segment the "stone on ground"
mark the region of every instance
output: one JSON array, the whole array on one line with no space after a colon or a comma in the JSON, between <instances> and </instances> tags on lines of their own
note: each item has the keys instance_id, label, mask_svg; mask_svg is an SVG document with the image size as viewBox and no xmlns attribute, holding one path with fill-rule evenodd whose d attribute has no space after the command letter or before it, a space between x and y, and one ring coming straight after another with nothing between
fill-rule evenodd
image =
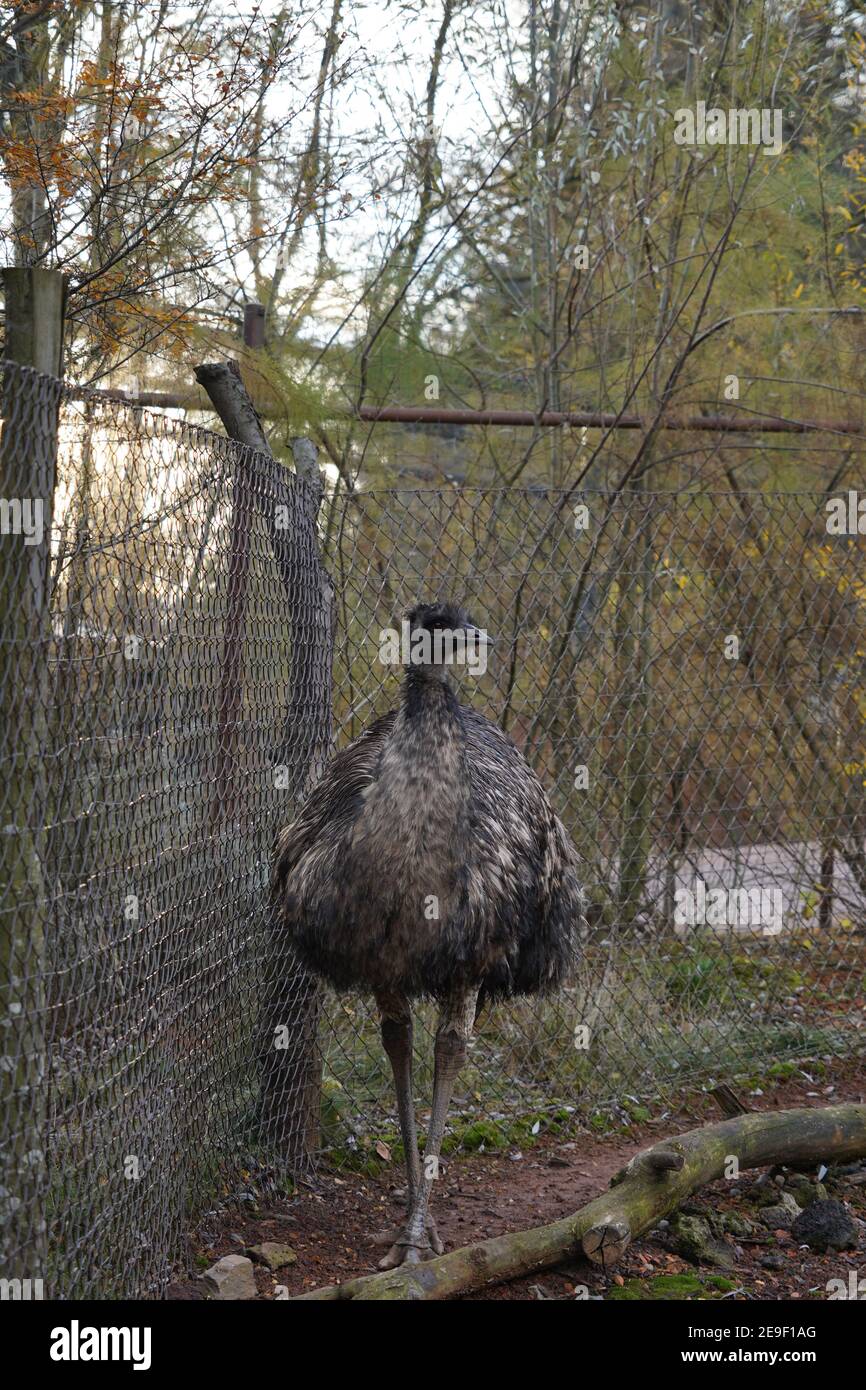
<instances>
[{"instance_id":1,"label":"stone on ground","mask_svg":"<svg viewBox=\"0 0 866 1390\"><path fill-rule=\"evenodd\" d=\"M820 1253L858 1248L858 1238L853 1219L842 1202L834 1199L812 1202L791 1225L791 1236L800 1244L806 1244Z\"/></svg>"},{"instance_id":2,"label":"stone on ground","mask_svg":"<svg viewBox=\"0 0 866 1390\"><path fill-rule=\"evenodd\" d=\"M231 1254L221 1258L203 1274L202 1279L210 1298L221 1300L232 1300L251 1299L257 1296L257 1292L252 1262L243 1255Z\"/></svg>"},{"instance_id":3,"label":"stone on ground","mask_svg":"<svg viewBox=\"0 0 866 1390\"><path fill-rule=\"evenodd\" d=\"M270 1270L274 1271L282 1267L293 1264L297 1261L297 1255L289 1245L279 1242L266 1241L248 1248L247 1253L252 1259L267 1266Z\"/></svg>"}]
</instances>

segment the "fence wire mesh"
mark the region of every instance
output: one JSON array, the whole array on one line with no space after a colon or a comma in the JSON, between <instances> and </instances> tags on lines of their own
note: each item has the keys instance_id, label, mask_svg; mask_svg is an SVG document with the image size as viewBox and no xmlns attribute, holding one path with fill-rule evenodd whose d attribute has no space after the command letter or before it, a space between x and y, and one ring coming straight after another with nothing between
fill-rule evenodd
<instances>
[{"instance_id":1,"label":"fence wire mesh","mask_svg":"<svg viewBox=\"0 0 866 1390\"><path fill-rule=\"evenodd\" d=\"M96 399L73 400L54 381L6 365L0 445L5 508L2 544L2 775L3 1275L43 1278L46 1297L156 1294L181 1250L190 1211L260 1167L268 1133L257 1110L261 1075L260 1004L277 977L290 1024L303 1025L310 986L285 959L276 971L265 909L271 840L309 750L309 728L287 727L287 708L312 710L302 528L285 527L277 543L271 529L276 506L295 510L307 487L273 463L213 434ZM296 1086L313 1048L297 1034L286 1036L279 1085ZM279 1139L292 1151L291 1105Z\"/></svg>"},{"instance_id":2,"label":"fence wire mesh","mask_svg":"<svg viewBox=\"0 0 866 1390\"><path fill-rule=\"evenodd\" d=\"M541 776L580 849L592 912L587 952L575 981L555 999L504 1005L483 1020L459 1089L448 1142L472 1149L564 1124L604 1103L624 1110L735 1074L759 1075L798 1056L849 1056L862 1045L866 856L866 649L862 538L827 533L825 496L520 490L329 491L320 512L314 484L205 430L68 390L48 378L2 365L0 598L2 1025L2 1276L44 1278L48 1298L157 1295L183 1251L188 1224L213 1201L244 1200L305 1162L314 1142L335 1162L370 1164L396 1132L390 1076L366 1000L321 998L270 928L266 889L271 838L321 768L330 736L330 613L316 554L317 537L335 587L334 737L341 746L399 698L399 672L379 661L379 637L416 598L458 598L498 640L487 673L460 681L462 697L505 725ZM430 1100L430 1047L420 1030L415 1101Z\"/></svg>"},{"instance_id":3,"label":"fence wire mesh","mask_svg":"<svg viewBox=\"0 0 866 1390\"><path fill-rule=\"evenodd\" d=\"M792 1057L849 1055L862 1048L866 917L866 686L866 598L860 536L829 532L826 494L492 491L457 489L355 494L342 509L331 546L340 610L335 678L337 739L347 740L397 699L399 676L376 661L376 638L408 597L457 597L497 640L486 674L463 682L463 697L506 727L545 783L581 854L593 928L579 976L557 999L502 1005L478 1028L450 1139L477 1148L527 1136L600 1104L633 1115L647 1098L671 1102L686 1084L785 1071ZM368 1160L375 1140L394 1136L389 1089L370 1015L353 999L329 1011L325 1039L325 1120L342 1155ZM429 1036L418 1049L419 1097L430 1094Z\"/></svg>"}]
</instances>

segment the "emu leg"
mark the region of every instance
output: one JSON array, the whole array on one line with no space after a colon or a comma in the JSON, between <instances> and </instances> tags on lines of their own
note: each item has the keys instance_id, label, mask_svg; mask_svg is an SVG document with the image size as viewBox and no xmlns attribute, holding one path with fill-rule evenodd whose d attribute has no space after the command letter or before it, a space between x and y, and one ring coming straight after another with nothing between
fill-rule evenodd
<instances>
[{"instance_id":1,"label":"emu leg","mask_svg":"<svg viewBox=\"0 0 866 1390\"><path fill-rule=\"evenodd\" d=\"M402 995L377 996L383 1047L390 1061L394 1078L399 1122L405 1157L407 1177L407 1210L411 1212L421 1180L421 1172L414 1105L412 1096L413 1024L408 1000ZM373 1236L373 1244L391 1246L400 1236L403 1228L399 1227ZM431 1217L427 1225L428 1240L435 1254L442 1253L444 1249Z\"/></svg>"},{"instance_id":2,"label":"emu leg","mask_svg":"<svg viewBox=\"0 0 866 1390\"><path fill-rule=\"evenodd\" d=\"M475 1017L478 990L474 989L455 996L442 1011L437 1031L434 1050L435 1064L433 1102L425 1149L423 1167L416 1190L411 1200L409 1215L405 1226L380 1264L381 1269L391 1269L403 1263L416 1263L437 1253L428 1235L428 1207L432 1185L437 1177L440 1151L455 1081L464 1063Z\"/></svg>"}]
</instances>

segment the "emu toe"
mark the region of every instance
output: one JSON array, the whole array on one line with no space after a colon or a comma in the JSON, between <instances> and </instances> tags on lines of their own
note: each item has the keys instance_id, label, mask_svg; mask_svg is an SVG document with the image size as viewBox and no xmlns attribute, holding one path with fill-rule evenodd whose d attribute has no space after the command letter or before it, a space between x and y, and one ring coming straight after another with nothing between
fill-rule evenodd
<instances>
[{"instance_id":1,"label":"emu toe","mask_svg":"<svg viewBox=\"0 0 866 1390\"><path fill-rule=\"evenodd\" d=\"M403 1264L410 1264L419 1263L434 1258L436 1254L442 1254L444 1247L440 1240L436 1237L438 1249L434 1247L430 1238L423 1244L418 1244L410 1241L402 1231L400 1237L390 1248L378 1264L379 1270L387 1270L395 1268Z\"/></svg>"},{"instance_id":2,"label":"emu toe","mask_svg":"<svg viewBox=\"0 0 866 1390\"><path fill-rule=\"evenodd\" d=\"M411 1238L407 1226L399 1226L374 1235L371 1239L374 1245L386 1245L390 1247L378 1266L382 1270L394 1268L404 1263L415 1263L430 1259L443 1253L445 1248L436 1228L434 1218L428 1213L426 1219L426 1240L421 1244Z\"/></svg>"}]
</instances>

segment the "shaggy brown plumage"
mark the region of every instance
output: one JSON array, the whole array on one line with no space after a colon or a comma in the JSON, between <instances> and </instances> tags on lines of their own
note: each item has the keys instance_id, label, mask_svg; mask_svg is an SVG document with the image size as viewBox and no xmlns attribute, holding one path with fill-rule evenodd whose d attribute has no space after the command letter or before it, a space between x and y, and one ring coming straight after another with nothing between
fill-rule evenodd
<instances>
[{"instance_id":1,"label":"shaggy brown plumage","mask_svg":"<svg viewBox=\"0 0 866 1390\"><path fill-rule=\"evenodd\" d=\"M445 670L409 666L400 708L379 719L333 760L293 824L278 835L273 889L287 930L303 962L339 989L443 997L462 984L478 984L487 998L546 991L560 985L575 957L582 904L576 853L543 788L509 737L488 719L457 701ZM469 626L464 611L449 605L420 606L409 614L412 623L432 631Z\"/></svg>"}]
</instances>

